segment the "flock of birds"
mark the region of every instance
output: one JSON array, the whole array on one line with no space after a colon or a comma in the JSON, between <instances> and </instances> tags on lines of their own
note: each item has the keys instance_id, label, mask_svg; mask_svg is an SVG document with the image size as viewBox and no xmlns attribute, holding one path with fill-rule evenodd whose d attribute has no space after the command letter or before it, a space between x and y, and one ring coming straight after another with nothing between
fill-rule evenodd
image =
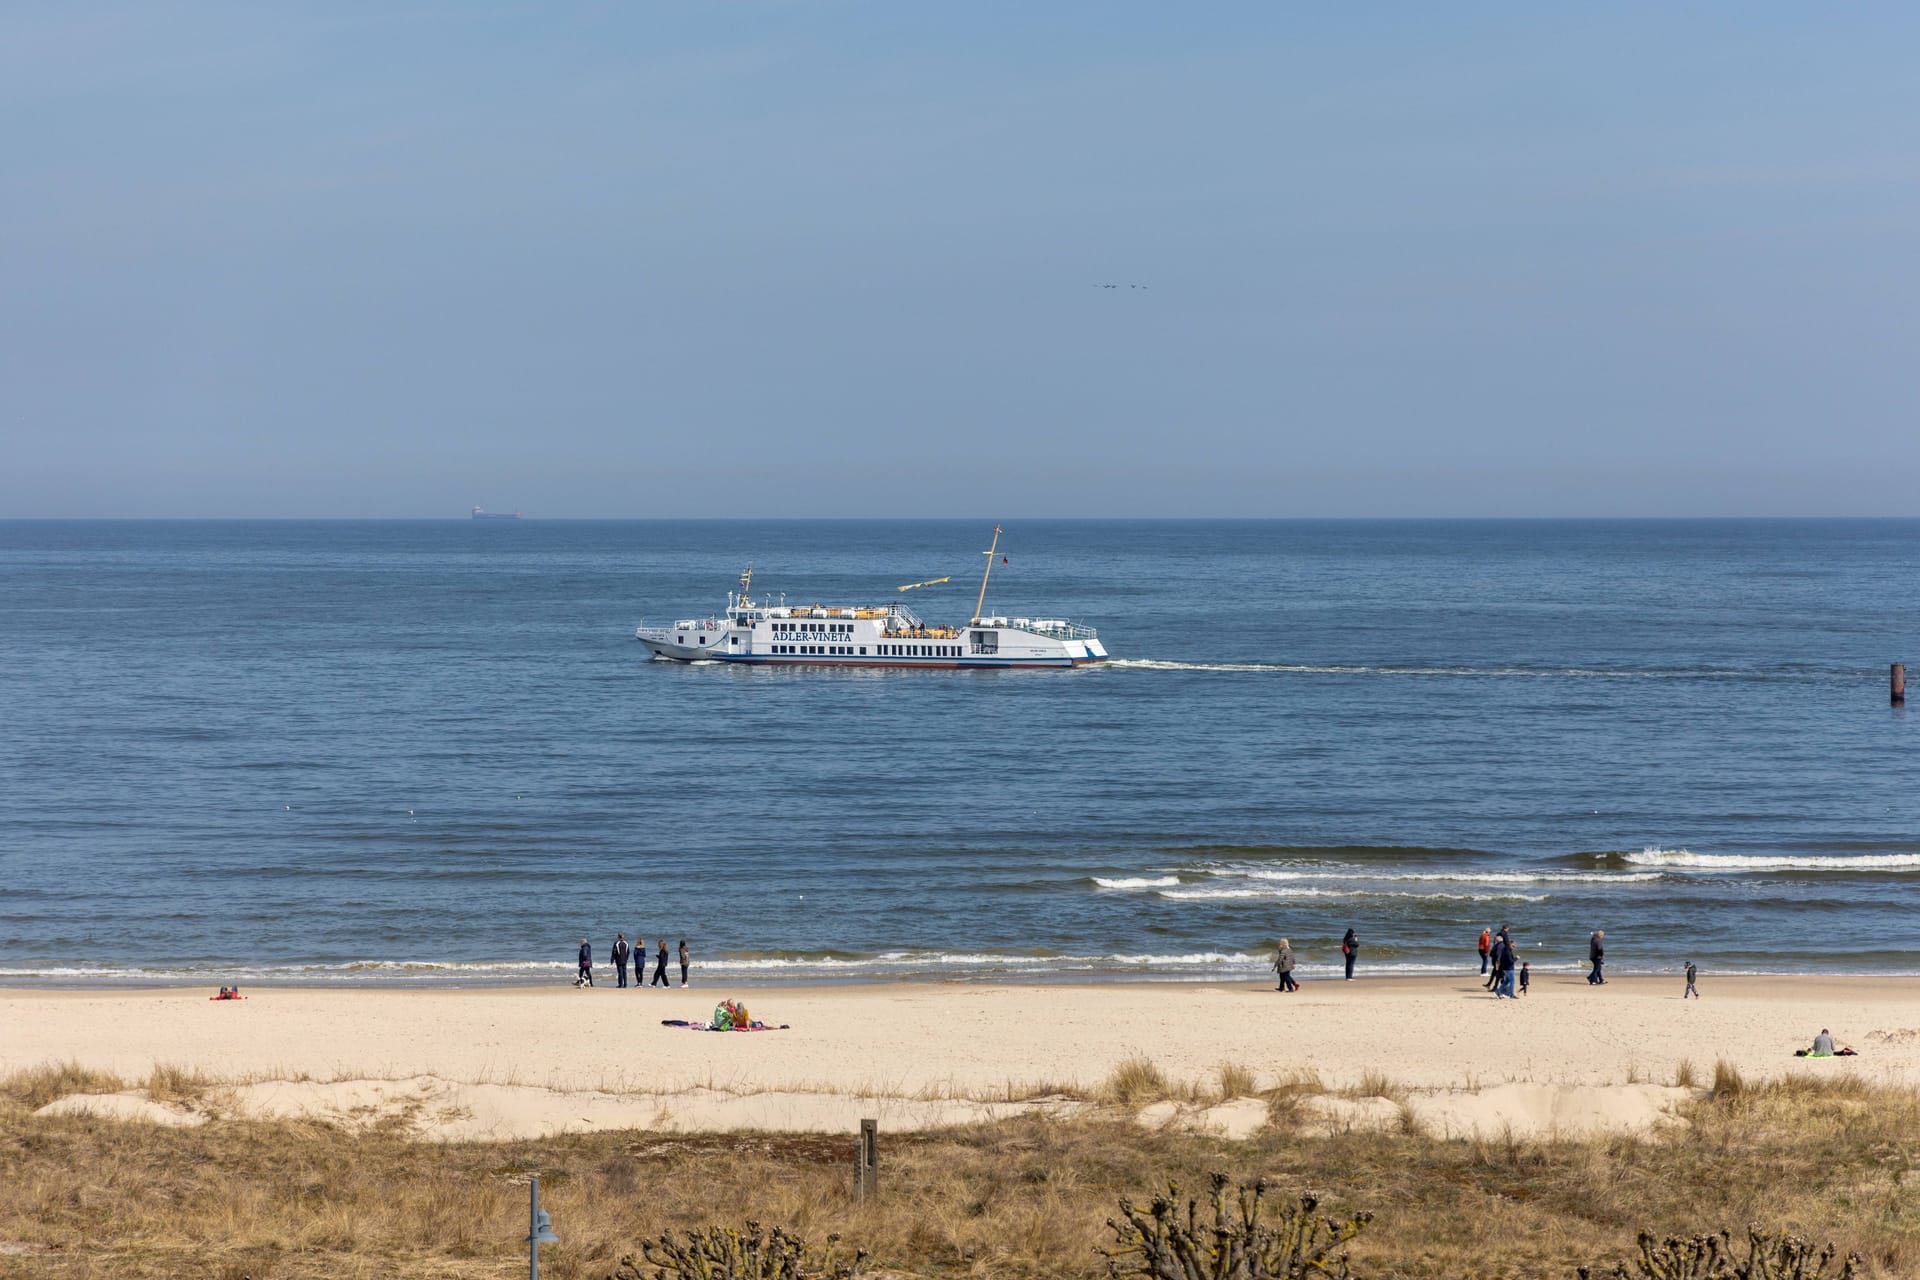
<instances>
[{"instance_id":1,"label":"flock of birds","mask_svg":"<svg viewBox=\"0 0 1920 1280\"><path fill-rule=\"evenodd\" d=\"M1104 284L1097 284L1092 287L1106 289L1116 289L1122 286L1118 284L1110 283ZM1148 286L1141 284L1128 284L1124 287L1131 289L1147 289Z\"/></svg>"}]
</instances>

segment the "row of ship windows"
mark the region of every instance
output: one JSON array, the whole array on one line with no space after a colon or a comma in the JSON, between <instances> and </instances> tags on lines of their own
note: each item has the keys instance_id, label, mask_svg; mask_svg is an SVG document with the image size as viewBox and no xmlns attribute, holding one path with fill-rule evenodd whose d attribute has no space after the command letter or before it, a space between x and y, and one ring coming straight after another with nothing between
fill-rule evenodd
<instances>
[{"instance_id":1,"label":"row of ship windows","mask_svg":"<svg viewBox=\"0 0 1920 1280\"><path fill-rule=\"evenodd\" d=\"M853 630L853 623L798 623L783 621L776 621L771 624L776 634L791 632L821 632L845 635L850 635Z\"/></svg>"},{"instance_id":2,"label":"row of ship windows","mask_svg":"<svg viewBox=\"0 0 1920 1280\"><path fill-rule=\"evenodd\" d=\"M961 655L962 647L955 645L906 645L895 644L875 646L876 652L883 656L956 657ZM849 645L802 645L774 644L771 651L777 654L810 654L863 656L868 653L868 646L857 647Z\"/></svg>"}]
</instances>

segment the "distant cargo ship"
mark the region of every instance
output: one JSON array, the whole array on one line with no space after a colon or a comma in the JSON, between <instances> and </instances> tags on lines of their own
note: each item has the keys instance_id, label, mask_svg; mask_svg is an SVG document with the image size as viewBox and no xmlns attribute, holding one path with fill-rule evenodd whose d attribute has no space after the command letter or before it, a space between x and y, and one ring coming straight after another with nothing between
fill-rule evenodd
<instances>
[{"instance_id":1,"label":"distant cargo ship","mask_svg":"<svg viewBox=\"0 0 1920 1280\"><path fill-rule=\"evenodd\" d=\"M472 508L471 518L477 520L495 520L508 519L517 520L523 518L522 512L517 511L509 513L505 512L488 512L478 505Z\"/></svg>"}]
</instances>

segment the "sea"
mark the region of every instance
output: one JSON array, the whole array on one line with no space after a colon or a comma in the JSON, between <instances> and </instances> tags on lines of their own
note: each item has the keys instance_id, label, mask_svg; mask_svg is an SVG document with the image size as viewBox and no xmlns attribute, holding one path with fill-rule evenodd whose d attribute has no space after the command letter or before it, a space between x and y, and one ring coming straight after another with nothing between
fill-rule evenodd
<instances>
[{"instance_id":1,"label":"sea","mask_svg":"<svg viewBox=\"0 0 1920 1280\"><path fill-rule=\"evenodd\" d=\"M904 597L930 622L970 617L994 521L532 520L0 523L0 982L15 986L255 983L436 986L566 982L588 937L605 978L613 936L688 943L701 986L798 981L1262 980L1273 941L1290 937L1308 981L1336 974L1343 931L1356 931L1359 975L1473 973L1480 930L1505 924L1535 969L1581 969L1590 931L1605 929L1612 971L1920 973L1920 711L1889 706L1889 663L1920 656L1920 520L1177 521L1004 519L987 608L1096 625L1113 662L1056 672L781 669L649 661L635 625L716 611L750 562L755 591L796 604L893 601L901 584L951 577Z\"/></svg>"}]
</instances>

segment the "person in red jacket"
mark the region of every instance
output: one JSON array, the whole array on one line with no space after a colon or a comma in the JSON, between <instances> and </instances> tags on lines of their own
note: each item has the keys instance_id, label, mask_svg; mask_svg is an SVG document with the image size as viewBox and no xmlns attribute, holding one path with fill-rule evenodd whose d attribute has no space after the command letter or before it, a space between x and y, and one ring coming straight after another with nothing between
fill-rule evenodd
<instances>
[{"instance_id":1,"label":"person in red jacket","mask_svg":"<svg viewBox=\"0 0 1920 1280\"><path fill-rule=\"evenodd\" d=\"M1488 972L1491 947L1491 929L1483 929L1478 941L1478 953L1480 961L1480 972L1484 977Z\"/></svg>"}]
</instances>

